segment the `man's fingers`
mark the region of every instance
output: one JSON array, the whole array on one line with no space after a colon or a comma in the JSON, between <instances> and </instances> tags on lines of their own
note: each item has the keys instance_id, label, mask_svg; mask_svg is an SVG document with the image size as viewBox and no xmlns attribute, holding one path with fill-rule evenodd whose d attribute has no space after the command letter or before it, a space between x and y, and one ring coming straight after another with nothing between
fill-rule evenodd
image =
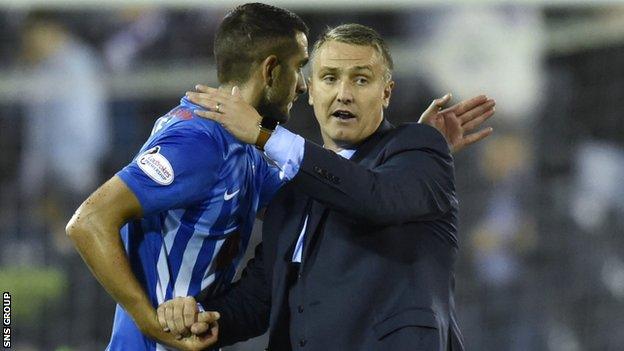
<instances>
[{"instance_id":1,"label":"man's fingers","mask_svg":"<svg viewBox=\"0 0 624 351\"><path fill-rule=\"evenodd\" d=\"M213 323L210 327L209 332L206 333L198 336L204 348L210 346L215 343L218 339L218 325L217 323Z\"/></svg>"},{"instance_id":2,"label":"man's fingers","mask_svg":"<svg viewBox=\"0 0 624 351\"><path fill-rule=\"evenodd\" d=\"M493 116L495 112L495 108L491 107L489 110L485 111L476 117L473 117L471 120L467 121L462 120L462 128L463 126L465 132L471 131L472 130L478 127L484 122L492 116Z\"/></svg>"},{"instance_id":3,"label":"man's fingers","mask_svg":"<svg viewBox=\"0 0 624 351\"><path fill-rule=\"evenodd\" d=\"M496 103L494 100L488 99L487 101L470 109L462 114L458 114L458 116L463 124L464 124L492 109L495 108Z\"/></svg>"},{"instance_id":4,"label":"man's fingers","mask_svg":"<svg viewBox=\"0 0 624 351\"><path fill-rule=\"evenodd\" d=\"M464 147L475 143L487 137L492 134L493 130L492 126L484 129L474 133L468 135L464 137Z\"/></svg>"},{"instance_id":5,"label":"man's fingers","mask_svg":"<svg viewBox=\"0 0 624 351\"><path fill-rule=\"evenodd\" d=\"M174 319L174 315L173 302L168 302L170 303L166 306L165 313L164 313L167 326L167 328L173 335L177 334L173 319Z\"/></svg>"},{"instance_id":6,"label":"man's fingers","mask_svg":"<svg viewBox=\"0 0 624 351\"><path fill-rule=\"evenodd\" d=\"M187 330L184 323L184 304L180 299L176 299L173 305L173 320L175 327L175 334L183 335L188 334Z\"/></svg>"},{"instance_id":7,"label":"man's fingers","mask_svg":"<svg viewBox=\"0 0 624 351\"><path fill-rule=\"evenodd\" d=\"M447 94L440 98L438 98L432 101L432 102L425 112L426 113L428 113L433 112L433 113L437 112L443 108L450 100L452 96L449 92Z\"/></svg>"},{"instance_id":8,"label":"man's fingers","mask_svg":"<svg viewBox=\"0 0 624 351\"><path fill-rule=\"evenodd\" d=\"M240 98L241 96L240 88L238 86L234 86L232 89L231 94L232 96Z\"/></svg>"},{"instance_id":9,"label":"man's fingers","mask_svg":"<svg viewBox=\"0 0 624 351\"><path fill-rule=\"evenodd\" d=\"M210 325L209 323L201 322L196 322L198 323L194 323L191 327L191 332L196 335L200 335L205 333L209 331L210 329Z\"/></svg>"},{"instance_id":10,"label":"man's fingers","mask_svg":"<svg viewBox=\"0 0 624 351\"><path fill-rule=\"evenodd\" d=\"M195 318L198 311L197 309L197 305L194 298L190 297L186 297L183 302L184 308L183 313L183 317L185 329L189 329L195 321Z\"/></svg>"},{"instance_id":11,"label":"man's fingers","mask_svg":"<svg viewBox=\"0 0 624 351\"><path fill-rule=\"evenodd\" d=\"M438 99L434 100L434 104L439 108L437 109L442 109L450 100L452 98L452 94L450 93L448 93L442 97Z\"/></svg>"},{"instance_id":12,"label":"man's fingers","mask_svg":"<svg viewBox=\"0 0 624 351\"><path fill-rule=\"evenodd\" d=\"M232 92L210 87L203 85L199 84L195 86L195 88L198 92L211 96L215 98L218 98L224 101L229 101L233 96Z\"/></svg>"},{"instance_id":13,"label":"man's fingers","mask_svg":"<svg viewBox=\"0 0 624 351\"><path fill-rule=\"evenodd\" d=\"M209 110L221 113L224 113L224 110L229 106L229 102L225 99L208 95L201 93L187 92L186 95L188 99L192 102Z\"/></svg>"},{"instance_id":14,"label":"man's fingers","mask_svg":"<svg viewBox=\"0 0 624 351\"><path fill-rule=\"evenodd\" d=\"M206 312L202 312L197 315L197 322L191 326L191 332L196 335L199 335L205 333L210 330L214 329L214 325L218 323L216 321L220 318L220 313L213 311L208 311Z\"/></svg>"},{"instance_id":15,"label":"man's fingers","mask_svg":"<svg viewBox=\"0 0 624 351\"><path fill-rule=\"evenodd\" d=\"M452 106L445 110L441 111L442 112L447 112L446 110L452 110L459 116L479 105L484 103L488 100L487 96L483 95L479 95L470 99L462 101Z\"/></svg>"},{"instance_id":16,"label":"man's fingers","mask_svg":"<svg viewBox=\"0 0 624 351\"><path fill-rule=\"evenodd\" d=\"M217 321L220 317L219 313L215 311L208 311L200 313L199 313L197 317L197 322L201 322L210 323Z\"/></svg>"},{"instance_id":17,"label":"man's fingers","mask_svg":"<svg viewBox=\"0 0 624 351\"><path fill-rule=\"evenodd\" d=\"M166 307L167 309L168 302L166 302L162 304L157 308L157 316L159 323L164 332L169 332L169 329L166 322L165 313Z\"/></svg>"},{"instance_id":18,"label":"man's fingers","mask_svg":"<svg viewBox=\"0 0 624 351\"><path fill-rule=\"evenodd\" d=\"M199 84L197 85L195 85L195 90L199 91L199 92L211 95L215 95L216 96L220 95L224 95L222 91L217 88L213 88L205 85Z\"/></svg>"}]
</instances>

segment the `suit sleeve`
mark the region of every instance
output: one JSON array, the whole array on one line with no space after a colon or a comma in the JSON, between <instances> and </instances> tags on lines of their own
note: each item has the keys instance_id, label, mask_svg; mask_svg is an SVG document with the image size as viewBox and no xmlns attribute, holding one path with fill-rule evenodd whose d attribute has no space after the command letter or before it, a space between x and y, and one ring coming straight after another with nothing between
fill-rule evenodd
<instances>
[{"instance_id":1,"label":"suit sleeve","mask_svg":"<svg viewBox=\"0 0 624 351\"><path fill-rule=\"evenodd\" d=\"M270 287L264 269L262 242L256 247L254 257L247 264L240 279L227 291L219 297L211 299L207 299L203 290L196 299L208 311L218 311L221 316L219 320L219 347L230 345L239 342L264 334L268 328L271 299Z\"/></svg>"},{"instance_id":2,"label":"suit sleeve","mask_svg":"<svg viewBox=\"0 0 624 351\"><path fill-rule=\"evenodd\" d=\"M432 127L421 125L409 125L396 133L395 137L385 146L382 163L370 169L341 157L313 143L306 141L303 161L299 172L292 182L298 189L329 207L374 225L391 225L414 221L436 219L458 204L455 196L453 160L445 140L441 134Z\"/></svg>"}]
</instances>

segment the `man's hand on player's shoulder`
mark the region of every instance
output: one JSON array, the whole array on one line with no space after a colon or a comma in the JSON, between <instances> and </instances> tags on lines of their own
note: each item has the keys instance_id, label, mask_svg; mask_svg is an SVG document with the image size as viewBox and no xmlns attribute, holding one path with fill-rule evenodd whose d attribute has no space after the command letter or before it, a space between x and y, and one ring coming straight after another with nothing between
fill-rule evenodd
<instances>
[{"instance_id":1,"label":"man's hand on player's shoulder","mask_svg":"<svg viewBox=\"0 0 624 351\"><path fill-rule=\"evenodd\" d=\"M239 88L235 86L230 92L202 85L196 85L197 92L187 92L186 96L192 102L206 109L194 111L198 116L212 120L220 124L229 132L242 142L250 144L254 144L258 138L259 132L259 125L262 118L255 108L246 102L242 97Z\"/></svg>"}]
</instances>

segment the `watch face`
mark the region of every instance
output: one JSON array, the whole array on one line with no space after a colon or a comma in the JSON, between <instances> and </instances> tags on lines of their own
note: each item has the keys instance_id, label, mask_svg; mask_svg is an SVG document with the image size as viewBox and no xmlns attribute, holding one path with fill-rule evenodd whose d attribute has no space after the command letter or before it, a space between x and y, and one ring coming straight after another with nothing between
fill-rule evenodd
<instances>
[{"instance_id":1,"label":"watch face","mask_svg":"<svg viewBox=\"0 0 624 351\"><path fill-rule=\"evenodd\" d=\"M271 130L274 130L276 127L278 123L275 119L267 117L263 117L261 122L260 125L261 126L264 128Z\"/></svg>"}]
</instances>

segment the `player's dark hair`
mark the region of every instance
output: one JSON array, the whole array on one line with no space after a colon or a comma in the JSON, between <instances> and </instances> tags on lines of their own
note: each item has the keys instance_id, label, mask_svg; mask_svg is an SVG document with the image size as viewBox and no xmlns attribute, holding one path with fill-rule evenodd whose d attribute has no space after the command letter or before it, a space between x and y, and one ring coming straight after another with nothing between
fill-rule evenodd
<instances>
[{"instance_id":1,"label":"player's dark hair","mask_svg":"<svg viewBox=\"0 0 624 351\"><path fill-rule=\"evenodd\" d=\"M270 55L276 55L281 62L297 48L295 38L297 31L308 35L309 29L302 19L292 12L284 9L260 3L249 3L237 7L226 15L218 29L215 37L214 54L216 61L219 83L242 83L248 80L253 64L260 62Z\"/></svg>"},{"instance_id":2,"label":"player's dark hair","mask_svg":"<svg viewBox=\"0 0 624 351\"><path fill-rule=\"evenodd\" d=\"M390 80L393 67L393 60L389 48L381 36L372 28L359 24L343 24L336 27L328 27L325 32L320 35L313 48L311 57L314 57L318 50L328 41L336 41L348 44L366 46L371 46L375 48L381 56L385 63L387 68L386 79Z\"/></svg>"}]
</instances>

